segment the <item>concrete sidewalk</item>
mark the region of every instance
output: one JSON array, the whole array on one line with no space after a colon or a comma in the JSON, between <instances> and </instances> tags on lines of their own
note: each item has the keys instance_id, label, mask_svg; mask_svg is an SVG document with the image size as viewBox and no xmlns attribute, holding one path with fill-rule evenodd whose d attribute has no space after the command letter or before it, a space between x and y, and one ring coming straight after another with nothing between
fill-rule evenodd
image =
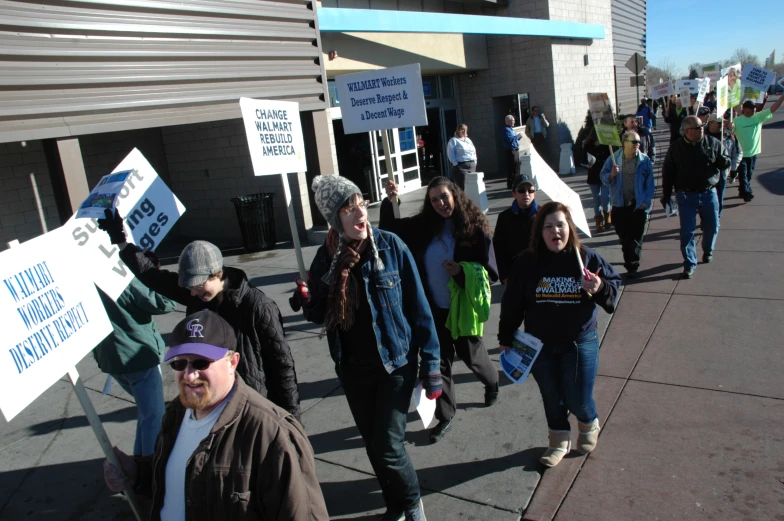
<instances>
[{"instance_id":1,"label":"concrete sidewalk","mask_svg":"<svg viewBox=\"0 0 784 521\"><path fill-rule=\"evenodd\" d=\"M678 282L681 261L674 221L667 222L659 212L654 214L644 252L642 278L626 288L608 331L609 316L600 312L600 333L606 332L596 396L605 425L597 451L589 457L570 457L543 477L537 463L546 443L546 426L537 386L532 380L514 387L503 377L500 403L489 409L483 406L483 389L462 363L455 364L459 407L454 428L441 443L431 445L415 413L409 415L407 446L419 474L427 515L431 521L462 519L488 520L557 519L704 519L741 519L734 506L756 519L773 519L782 512L781 483L770 477L784 480L781 360L775 357L774 339L783 335L780 268L784 230L773 214L784 189L783 173L762 174L777 164L784 136L779 127L765 130L766 155L758 162L755 202L744 206L729 197L714 264L697 268L695 280ZM131 520L131 513L121 496L111 494L103 484L101 464L103 457L71 388L64 378L10 423L0 422L0 520ZM305 426L316 453L318 474L332 519L374 520L384 507L379 490L329 358L326 339L318 340L319 326L307 323L287 305L297 268L292 249L285 244L270 252L226 256L226 264L239 267L280 306L296 363ZM112 395L100 394L105 379L89 356L78 367L112 442L129 451L133 444L136 417L132 400L116 385ZM491 226L512 200L503 180L487 181ZM496 284L484 340L493 360L498 358L496 337L502 287ZM618 267L623 263L614 232L585 241ZM418 212L424 198L424 189L403 197L403 216ZM590 208L590 194L583 174L564 178ZM183 316L182 310L159 318L160 331L168 333ZM167 399L176 395L170 370L164 367ZM307 266L315 253L316 246L304 250ZM371 221L377 222L377 208L371 208Z\"/></svg>"}]
</instances>

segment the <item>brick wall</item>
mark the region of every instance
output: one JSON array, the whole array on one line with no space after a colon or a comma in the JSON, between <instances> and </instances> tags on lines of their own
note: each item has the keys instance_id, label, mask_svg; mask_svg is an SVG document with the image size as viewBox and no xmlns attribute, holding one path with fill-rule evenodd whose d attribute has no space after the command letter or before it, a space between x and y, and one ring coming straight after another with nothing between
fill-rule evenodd
<instances>
[{"instance_id":1,"label":"brick wall","mask_svg":"<svg viewBox=\"0 0 784 521\"><path fill-rule=\"evenodd\" d=\"M42 230L29 174L34 172L44 212L46 223L50 230L60 226L59 219L45 155L40 141L29 141L24 148L18 142L0 143L0 250L6 249L6 243L14 239L24 242L41 234Z\"/></svg>"}]
</instances>

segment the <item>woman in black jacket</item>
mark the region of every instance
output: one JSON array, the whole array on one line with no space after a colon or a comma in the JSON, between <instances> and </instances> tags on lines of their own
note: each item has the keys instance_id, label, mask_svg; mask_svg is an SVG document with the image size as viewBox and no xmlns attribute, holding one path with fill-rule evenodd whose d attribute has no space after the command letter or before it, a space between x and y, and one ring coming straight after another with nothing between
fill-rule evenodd
<instances>
[{"instance_id":1,"label":"woman in black jacket","mask_svg":"<svg viewBox=\"0 0 784 521\"><path fill-rule=\"evenodd\" d=\"M610 313L614 311L620 280L612 265L592 250L580 244L568 207L558 202L549 202L540 209L535 220L530 249L522 254L515 265L502 300L498 337L502 352L508 350L516 331L525 320L525 331L543 341L542 349L531 370L541 393L549 430L549 447L539 460L544 466L556 466L571 449L569 412L577 418L579 427L578 450L583 454L593 451L598 440L599 422L593 395L593 388L598 368L599 342L596 330L598 306ZM586 266L581 273L580 260Z\"/></svg>"},{"instance_id":2,"label":"woman in black jacket","mask_svg":"<svg viewBox=\"0 0 784 521\"><path fill-rule=\"evenodd\" d=\"M485 405L493 405L498 399L498 373L491 362L481 338L474 336L461 336L454 340L446 324L450 306L450 291L447 285L452 278L462 288L466 280L459 262L476 262L485 268L491 281L498 280L487 222L481 210L465 196L464 192L445 177L436 177L429 184L421 213L412 217L400 219L395 218L392 199L397 199L397 186L391 179L386 186L388 198L382 202L379 227L393 232L403 240L413 253L433 315L440 344L443 391L437 402L435 415L439 422L430 432L430 442L438 442L452 427L452 420L456 411L456 399L451 365L456 354L485 386Z\"/></svg>"}]
</instances>

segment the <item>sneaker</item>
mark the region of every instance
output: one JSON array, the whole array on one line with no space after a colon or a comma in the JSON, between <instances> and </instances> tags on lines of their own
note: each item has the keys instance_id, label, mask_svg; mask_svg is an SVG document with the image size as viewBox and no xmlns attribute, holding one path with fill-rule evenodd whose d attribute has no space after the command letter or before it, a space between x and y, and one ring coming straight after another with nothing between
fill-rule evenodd
<instances>
[{"instance_id":1,"label":"sneaker","mask_svg":"<svg viewBox=\"0 0 784 521\"><path fill-rule=\"evenodd\" d=\"M703 263L708 264L709 264L712 262L713 254L705 253L704 252L702 259Z\"/></svg>"},{"instance_id":2,"label":"sneaker","mask_svg":"<svg viewBox=\"0 0 784 521\"><path fill-rule=\"evenodd\" d=\"M405 513L405 521L427 521L424 510L421 498L413 509Z\"/></svg>"},{"instance_id":3,"label":"sneaker","mask_svg":"<svg viewBox=\"0 0 784 521\"><path fill-rule=\"evenodd\" d=\"M745 194L743 197L744 202L748 202L747 203L752 201L754 197L752 194Z\"/></svg>"},{"instance_id":4,"label":"sneaker","mask_svg":"<svg viewBox=\"0 0 784 521\"><path fill-rule=\"evenodd\" d=\"M489 407L493 405L498 401L499 395L499 384L496 384L494 388L490 388L486 387L485 392L485 406Z\"/></svg>"},{"instance_id":5,"label":"sneaker","mask_svg":"<svg viewBox=\"0 0 784 521\"><path fill-rule=\"evenodd\" d=\"M394 512L387 510L379 519L379 521L405 521L406 516L404 512Z\"/></svg>"},{"instance_id":6,"label":"sneaker","mask_svg":"<svg viewBox=\"0 0 784 521\"><path fill-rule=\"evenodd\" d=\"M687 279L691 279L693 276L694 272L694 268L685 268L682 275L682 278Z\"/></svg>"},{"instance_id":7,"label":"sneaker","mask_svg":"<svg viewBox=\"0 0 784 521\"><path fill-rule=\"evenodd\" d=\"M447 432L449 432L452 428L452 420L448 420L444 421L442 419L430 432L429 438L431 443L435 443L443 439Z\"/></svg>"}]
</instances>

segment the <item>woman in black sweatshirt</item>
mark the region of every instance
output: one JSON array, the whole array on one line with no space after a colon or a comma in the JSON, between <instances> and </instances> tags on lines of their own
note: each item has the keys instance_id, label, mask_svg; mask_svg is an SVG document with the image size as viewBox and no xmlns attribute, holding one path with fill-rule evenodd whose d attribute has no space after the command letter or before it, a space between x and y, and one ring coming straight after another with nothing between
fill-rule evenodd
<instances>
[{"instance_id":1,"label":"woman in black sweatshirt","mask_svg":"<svg viewBox=\"0 0 784 521\"><path fill-rule=\"evenodd\" d=\"M559 202L549 202L540 209L534 223L531 247L520 256L514 266L503 297L498 338L503 352L511 346L514 333L525 320L525 331L543 341L543 347L531 370L540 389L549 429L549 447L540 460L547 467L555 466L572 449L568 413L575 415L579 423L578 451L584 454L594 450L598 439L599 423L593 395L593 388L598 366L599 342L597 334L597 310L599 306L609 313L613 313L621 278L611 265L594 251L581 245L568 208ZM579 255L586 270L581 274Z\"/></svg>"}]
</instances>

